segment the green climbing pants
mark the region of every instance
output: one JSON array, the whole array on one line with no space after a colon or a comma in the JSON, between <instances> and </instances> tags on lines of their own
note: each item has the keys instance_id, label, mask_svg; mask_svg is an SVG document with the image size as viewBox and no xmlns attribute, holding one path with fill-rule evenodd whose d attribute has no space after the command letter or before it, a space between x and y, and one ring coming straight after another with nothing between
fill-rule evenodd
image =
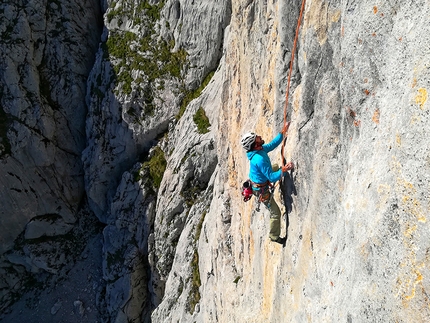
<instances>
[{"instance_id":1,"label":"green climbing pants","mask_svg":"<svg viewBox=\"0 0 430 323\"><path fill-rule=\"evenodd\" d=\"M270 212L270 229L269 236L271 240L275 240L279 237L280 233L280 225L281 213L279 207L273 197L272 193L271 196L269 200L263 203L268 209Z\"/></svg>"},{"instance_id":2,"label":"green climbing pants","mask_svg":"<svg viewBox=\"0 0 430 323\"><path fill-rule=\"evenodd\" d=\"M271 240L277 240L280 234L280 226L281 212L276 202L273 197L273 191L269 191L268 181L266 184L253 184L253 193L257 198L260 201L265 205L270 212L270 229L269 236ZM276 164L272 165L272 170L275 172L279 170L279 166ZM270 193L270 199L268 196Z\"/></svg>"}]
</instances>

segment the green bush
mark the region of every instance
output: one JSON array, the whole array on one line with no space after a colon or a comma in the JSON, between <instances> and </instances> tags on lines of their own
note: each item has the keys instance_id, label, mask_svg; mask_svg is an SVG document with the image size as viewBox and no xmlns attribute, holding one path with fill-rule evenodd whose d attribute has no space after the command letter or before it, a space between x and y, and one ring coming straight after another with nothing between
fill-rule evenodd
<instances>
[{"instance_id":1,"label":"green bush","mask_svg":"<svg viewBox=\"0 0 430 323\"><path fill-rule=\"evenodd\" d=\"M192 270L192 286L188 300L189 301L189 305L190 313L193 314L196 305L200 300L201 296L199 292L199 288L201 285L201 281L199 271L199 256L197 250L195 250L193 257L192 264L191 262Z\"/></svg>"},{"instance_id":2,"label":"green bush","mask_svg":"<svg viewBox=\"0 0 430 323\"><path fill-rule=\"evenodd\" d=\"M202 215L202 216L196 228L196 232L194 241L197 242L199 240L200 236L204 221L206 214L206 210Z\"/></svg>"},{"instance_id":3,"label":"green bush","mask_svg":"<svg viewBox=\"0 0 430 323\"><path fill-rule=\"evenodd\" d=\"M204 134L210 131L207 129L210 127L210 123L208 118L207 117L203 108L201 106L197 111L193 117L193 119L196 125L197 125L198 131L200 134Z\"/></svg>"},{"instance_id":4,"label":"green bush","mask_svg":"<svg viewBox=\"0 0 430 323\"><path fill-rule=\"evenodd\" d=\"M161 148L157 146L155 149L154 153L150 160L146 162L144 162L142 167L148 167L149 169L149 176L151 180L154 187L159 188L167 165L167 162L165 158L164 153Z\"/></svg>"}]
</instances>

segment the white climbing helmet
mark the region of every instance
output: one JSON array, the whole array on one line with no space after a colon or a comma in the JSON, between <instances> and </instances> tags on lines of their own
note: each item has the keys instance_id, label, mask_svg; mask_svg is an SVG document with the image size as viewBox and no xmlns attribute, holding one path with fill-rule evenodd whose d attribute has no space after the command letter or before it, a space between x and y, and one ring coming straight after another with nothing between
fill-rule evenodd
<instances>
[{"instance_id":1,"label":"white climbing helmet","mask_svg":"<svg viewBox=\"0 0 430 323\"><path fill-rule=\"evenodd\" d=\"M248 151L250 150L252 145L255 141L256 136L258 136L255 133L252 132L244 134L241 140L241 144L244 149Z\"/></svg>"}]
</instances>

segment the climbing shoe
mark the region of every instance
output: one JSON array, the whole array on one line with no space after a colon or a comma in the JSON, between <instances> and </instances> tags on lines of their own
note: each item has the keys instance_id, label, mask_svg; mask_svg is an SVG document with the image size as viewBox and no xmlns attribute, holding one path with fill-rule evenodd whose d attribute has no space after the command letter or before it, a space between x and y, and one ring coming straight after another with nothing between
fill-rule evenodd
<instances>
[{"instance_id":1,"label":"climbing shoe","mask_svg":"<svg viewBox=\"0 0 430 323\"><path fill-rule=\"evenodd\" d=\"M272 242L274 242L284 245L286 241L286 240L285 236L284 238L279 237L275 240L271 239Z\"/></svg>"}]
</instances>

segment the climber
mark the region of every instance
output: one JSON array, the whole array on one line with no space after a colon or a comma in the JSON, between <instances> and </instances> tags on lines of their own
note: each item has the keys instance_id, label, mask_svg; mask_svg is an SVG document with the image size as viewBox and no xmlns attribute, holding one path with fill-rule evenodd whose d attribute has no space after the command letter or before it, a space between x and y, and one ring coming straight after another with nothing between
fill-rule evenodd
<instances>
[{"instance_id":1,"label":"climber","mask_svg":"<svg viewBox=\"0 0 430 323\"><path fill-rule=\"evenodd\" d=\"M250 162L250 170L249 175L252 185L253 193L258 199L258 201L263 203L270 212L270 231L269 236L272 242L276 242L281 244L285 244L286 238L280 238L280 223L281 213L279 207L273 197L273 183L281 179L284 173L294 168L292 161L288 163L280 169L276 166L272 167L270 159L267 153L275 149L283 141L283 135L287 133L290 124L289 122L284 125L282 130L270 143L266 144L262 137L251 132L244 135L241 140L241 145L247 152L247 156Z\"/></svg>"}]
</instances>

